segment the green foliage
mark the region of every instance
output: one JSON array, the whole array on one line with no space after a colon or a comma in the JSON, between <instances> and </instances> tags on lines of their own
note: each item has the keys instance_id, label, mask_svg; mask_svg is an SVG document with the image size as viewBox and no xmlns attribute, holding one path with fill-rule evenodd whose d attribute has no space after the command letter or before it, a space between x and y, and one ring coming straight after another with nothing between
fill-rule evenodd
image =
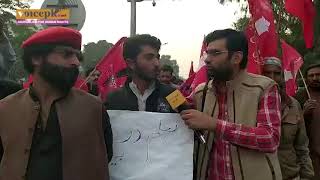
<instances>
[{"instance_id":1,"label":"green foliage","mask_svg":"<svg viewBox=\"0 0 320 180\"><path fill-rule=\"evenodd\" d=\"M105 40L101 40L96 43L92 42L87 43L89 44L84 45L83 52L84 60L82 63L83 68L86 70L91 69L89 68L94 68L97 63L101 60L106 53L113 45L113 44L108 42Z\"/></svg>"},{"instance_id":2,"label":"green foliage","mask_svg":"<svg viewBox=\"0 0 320 180\"><path fill-rule=\"evenodd\" d=\"M165 65L170 65L173 69L174 72L173 73L177 78L179 74L179 67L176 60L172 60L170 55L162 55L160 59L160 62L161 66L167 64Z\"/></svg>"},{"instance_id":3,"label":"green foliage","mask_svg":"<svg viewBox=\"0 0 320 180\"><path fill-rule=\"evenodd\" d=\"M17 57L17 61L10 70L9 73L9 78L16 80L27 76L26 72L24 71L23 64L21 59L22 55L22 50L20 47L23 41L27 39L29 36L41 28L34 26L20 26L16 25L15 15L14 10L18 9L29 8L29 4L33 0L23 1L23 3L16 0L1 0L0 3L0 30L3 30L4 32L8 37L16 53Z\"/></svg>"},{"instance_id":4,"label":"green foliage","mask_svg":"<svg viewBox=\"0 0 320 180\"><path fill-rule=\"evenodd\" d=\"M17 9L21 8L22 9L31 7L29 5L29 4L34 1L32 0L25 0L21 1L17 0L1 0L0 3L0 13L4 13L7 12L9 13Z\"/></svg>"},{"instance_id":5,"label":"green foliage","mask_svg":"<svg viewBox=\"0 0 320 180\"><path fill-rule=\"evenodd\" d=\"M9 26L11 27L11 31L8 35L10 41L16 53L17 57L17 61L10 70L9 75L10 78L13 79L17 80L27 76L27 74L24 70L22 60L22 56L23 52L21 48L20 47L23 42L24 41L34 33L40 29L40 28L33 26L18 26L14 23L12 22Z\"/></svg>"},{"instance_id":6,"label":"green foliage","mask_svg":"<svg viewBox=\"0 0 320 180\"><path fill-rule=\"evenodd\" d=\"M249 22L249 18L245 16L240 18L235 22L234 21L233 26L236 30L243 31L244 31L247 26Z\"/></svg>"}]
</instances>

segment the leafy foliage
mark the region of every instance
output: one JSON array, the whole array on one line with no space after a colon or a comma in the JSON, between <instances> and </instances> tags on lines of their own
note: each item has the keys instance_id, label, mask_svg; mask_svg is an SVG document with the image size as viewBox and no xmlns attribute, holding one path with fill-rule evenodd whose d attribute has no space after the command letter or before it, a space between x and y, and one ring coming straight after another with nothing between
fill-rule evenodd
<instances>
[{"instance_id":1,"label":"leafy foliage","mask_svg":"<svg viewBox=\"0 0 320 180\"><path fill-rule=\"evenodd\" d=\"M160 58L160 64L163 65L170 65L173 69L174 72L173 73L177 78L179 74L179 67L176 60L172 60L170 55L162 55Z\"/></svg>"},{"instance_id":2,"label":"leafy foliage","mask_svg":"<svg viewBox=\"0 0 320 180\"><path fill-rule=\"evenodd\" d=\"M82 63L83 68L86 70L90 69L95 67L95 66L99 61L113 45L113 44L108 42L105 40L101 40L96 43L92 42L88 42L90 43L84 45L83 50L84 61Z\"/></svg>"}]
</instances>

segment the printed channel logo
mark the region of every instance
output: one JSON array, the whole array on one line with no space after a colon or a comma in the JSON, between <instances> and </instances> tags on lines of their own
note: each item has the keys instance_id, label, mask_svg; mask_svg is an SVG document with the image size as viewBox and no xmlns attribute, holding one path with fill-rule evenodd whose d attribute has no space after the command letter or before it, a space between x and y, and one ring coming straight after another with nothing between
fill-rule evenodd
<instances>
[{"instance_id":1,"label":"printed channel logo","mask_svg":"<svg viewBox=\"0 0 320 180\"><path fill-rule=\"evenodd\" d=\"M16 21L18 25L31 25L38 24L57 25L65 25L69 24L70 14L70 9L19 9L17 10L16 11Z\"/></svg>"}]
</instances>

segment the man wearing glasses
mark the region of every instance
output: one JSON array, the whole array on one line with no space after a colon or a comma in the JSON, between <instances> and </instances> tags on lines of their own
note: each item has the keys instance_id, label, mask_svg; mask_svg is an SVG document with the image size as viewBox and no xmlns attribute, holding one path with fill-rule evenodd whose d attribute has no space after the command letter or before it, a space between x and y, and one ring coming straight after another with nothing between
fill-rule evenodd
<instances>
[{"instance_id":1,"label":"man wearing glasses","mask_svg":"<svg viewBox=\"0 0 320 180\"><path fill-rule=\"evenodd\" d=\"M246 70L248 51L248 43L244 33L229 29L215 31L206 36L207 50L207 57L205 61L210 81L197 87L194 96L196 106L198 110L186 110L181 112L182 117L190 128L203 131L206 140L205 144L195 142L195 172L194 179L199 180L227 180L242 179L277 180L281 180L281 172L276 152L279 145L280 135L280 98L276 83L272 80L266 77L247 73Z\"/></svg>"},{"instance_id":2,"label":"man wearing glasses","mask_svg":"<svg viewBox=\"0 0 320 180\"><path fill-rule=\"evenodd\" d=\"M61 27L52 27L33 34L22 44L24 68L33 76L33 82L30 87L5 98L0 101L0 144L3 152L0 169L0 180L17 180L21 179L32 180L87 180L91 179L98 180L108 180L108 154L110 160L112 153L112 133L108 117L100 100L82 91L72 88L78 77L80 64L81 34L77 30Z\"/></svg>"}]
</instances>

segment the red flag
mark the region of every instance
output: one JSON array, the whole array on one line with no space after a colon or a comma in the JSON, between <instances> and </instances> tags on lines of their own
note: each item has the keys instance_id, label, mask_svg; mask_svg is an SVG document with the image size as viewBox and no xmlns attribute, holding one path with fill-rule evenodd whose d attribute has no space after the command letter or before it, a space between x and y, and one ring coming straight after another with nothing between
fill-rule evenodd
<instances>
[{"instance_id":1,"label":"red flag","mask_svg":"<svg viewBox=\"0 0 320 180\"><path fill-rule=\"evenodd\" d=\"M189 72L189 76L187 77L191 77L195 72L194 71L193 65L193 61L191 61L191 66Z\"/></svg>"},{"instance_id":2,"label":"red flag","mask_svg":"<svg viewBox=\"0 0 320 180\"><path fill-rule=\"evenodd\" d=\"M256 74L261 74L261 66L263 63L263 61L261 57L257 42L257 38L256 34L253 20L251 19L246 29L246 34L248 41L248 57L247 72L253 73Z\"/></svg>"},{"instance_id":3,"label":"red flag","mask_svg":"<svg viewBox=\"0 0 320 180\"><path fill-rule=\"evenodd\" d=\"M208 81L207 73L207 69L206 66L202 66L200 69L195 75L193 82L191 86L192 90L195 90L198 85L200 84Z\"/></svg>"},{"instance_id":4,"label":"red flag","mask_svg":"<svg viewBox=\"0 0 320 180\"><path fill-rule=\"evenodd\" d=\"M312 48L313 46L314 32L314 22L316 14L316 11L313 3L312 0L285 0L285 8L287 12L300 19L301 22L303 27L305 43L307 48Z\"/></svg>"},{"instance_id":5,"label":"red flag","mask_svg":"<svg viewBox=\"0 0 320 180\"><path fill-rule=\"evenodd\" d=\"M101 99L104 101L108 93L123 86L126 80L126 77L117 77L117 73L122 70L123 70L128 66L123 58L123 45L127 38L126 37L122 37L106 54L100 61L96 66L96 69L101 73L99 78L97 82Z\"/></svg>"},{"instance_id":6,"label":"red flag","mask_svg":"<svg viewBox=\"0 0 320 180\"><path fill-rule=\"evenodd\" d=\"M196 87L200 84L204 82L207 82L208 79L207 74L207 70L205 64L205 60L207 57L206 51L207 49L207 45L204 40L203 41L200 54L199 65L198 70L195 75L194 79L191 85L192 91L194 91Z\"/></svg>"},{"instance_id":7,"label":"red flag","mask_svg":"<svg viewBox=\"0 0 320 180\"><path fill-rule=\"evenodd\" d=\"M276 31L274 22L273 11L269 0L249 0L249 10L251 14L251 17L249 25L247 29L247 33L249 44L249 53L248 72L256 73L260 74L261 70L261 65L263 64L263 60L267 57L277 57L278 39Z\"/></svg>"},{"instance_id":8,"label":"red flag","mask_svg":"<svg viewBox=\"0 0 320 180\"><path fill-rule=\"evenodd\" d=\"M195 73L193 74L182 84L181 85L179 89L184 96L187 97L192 93L192 89L191 86L194 80L196 74Z\"/></svg>"},{"instance_id":9,"label":"red flag","mask_svg":"<svg viewBox=\"0 0 320 180\"><path fill-rule=\"evenodd\" d=\"M297 88L296 81L296 77L299 70L303 63L303 60L300 54L292 47L285 42L286 41L281 40L281 44L282 52L283 58L282 56L283 67L286 84L286 91L289 96L294 96L296 92Z\"/></svg>"}]
</instances>

